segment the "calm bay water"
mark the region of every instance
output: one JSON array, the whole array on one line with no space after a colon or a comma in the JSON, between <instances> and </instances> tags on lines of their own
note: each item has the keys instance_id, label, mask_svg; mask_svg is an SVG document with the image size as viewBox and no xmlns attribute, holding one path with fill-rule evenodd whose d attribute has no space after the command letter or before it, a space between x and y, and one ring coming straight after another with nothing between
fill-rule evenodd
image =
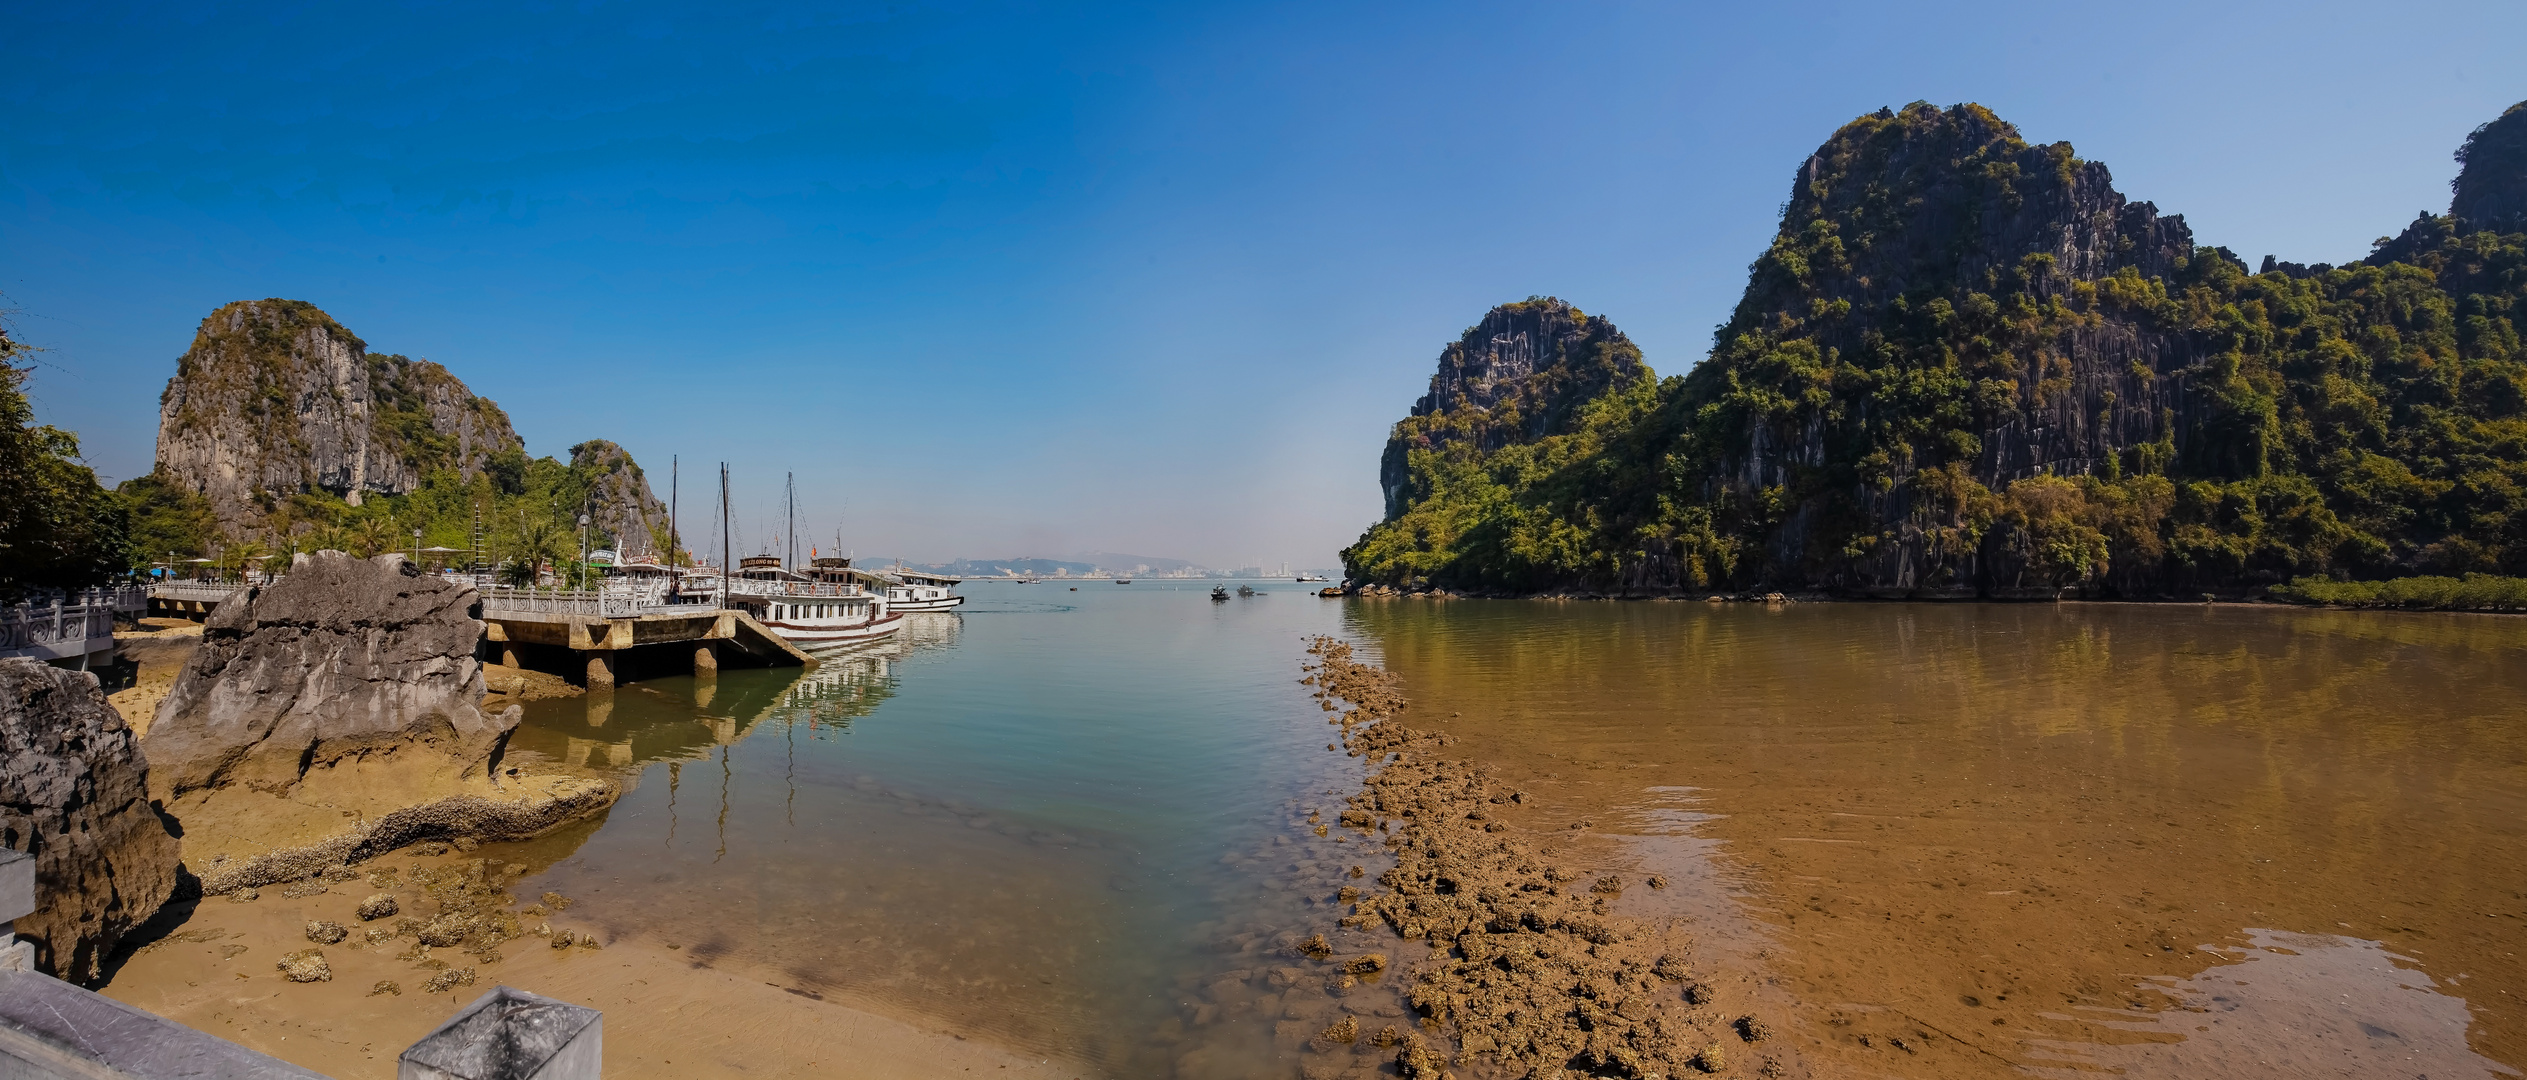
<instances>
[{"instance_id":1,"label":"calm bay water","mask_svg":"<svg viewBox=\"0 0 2527 1080\"><path fill-rule=\"evenodd\" d=\"M973 602L878 653L841 656L813 673L741 671L636 684L602 702L535 702L516 749L621 770L636 786L603 821L526 846L544 887L579 898L572 915L809 993L882 1004L1118 1076L1292 1077L1303 1052L1274 1047L1271 1025L1323 991L1263 982L1281 935L1326 928L1332 881L1372 853L1312 836L1301 819L1357 788L1363 765L1324 748L1331 729L1296 678L1308 635L1345 635L1403 675L1415 717L1542 796L1537 826L1589 819L1610 863L1666 872L1679 888L1626 894L1634 914L1694 919L1703 967L1737 969L1793 1072L1952 1075L2509 1076L2527 1055L2527 706L2527 620L2199 607L1603 604L1321 600L1292 585L1216 606L1190 585L968 585Z\"/></svg>"}]
</instances>

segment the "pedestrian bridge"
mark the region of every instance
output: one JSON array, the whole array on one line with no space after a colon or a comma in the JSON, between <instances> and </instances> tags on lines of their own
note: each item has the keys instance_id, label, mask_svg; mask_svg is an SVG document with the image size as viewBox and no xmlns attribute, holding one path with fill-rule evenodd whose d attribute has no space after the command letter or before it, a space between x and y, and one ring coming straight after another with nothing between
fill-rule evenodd
<instances>
[{"instance_id":1,"label":"pedestrian bridge","mask_svg":"<svg viewBox=\"0 0 2527 1080\"><path fill-rule=\"evenodd\" d=\"M100 589L57 598L44 604L22 604L0 609L0 658L26 657L85 670L111 662L114 648L113 631L116 617L135 618L145 609L149 597L141 587L131 586L115 589Z\"/></svg>"}]
</instances>

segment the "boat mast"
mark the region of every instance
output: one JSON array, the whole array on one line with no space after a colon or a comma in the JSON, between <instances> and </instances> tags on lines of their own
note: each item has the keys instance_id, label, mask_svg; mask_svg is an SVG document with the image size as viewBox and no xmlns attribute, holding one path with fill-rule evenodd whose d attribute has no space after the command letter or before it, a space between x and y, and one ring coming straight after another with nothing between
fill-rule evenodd
<instances>
[{"instance_id":1,"label":"boat mast","mask_svg":"<svg viewBox=\"0 0 2527 1080\"><path fill-rule=\"evenodd\" d=\"M680 544L677 533L677 507L679 498L680 462L676 456L671 456L670 544L666 559L666 565L672 569L675 565Z\"/></svg>"},{"instance_id":2,"label":"boat mast","mask_svg":"<svg viewBox=\"0 0 2527 1080\"><path fill-rule=\"evenodd\" d=\"M719 606L724 609L728 607L733 578L731 558L731 523L729 517L729 481L727 464L723 461L720 465L720 514L723 525L722 559L719 594Z\"/></svg>"},{"instance_id":3,"label":"boat mast","mask_svg":"<svg viewBox=\"0 0 2527 1080\"><path fill-rule=\"evenodd\" d=\"M795 568L795 533L796 525L794 472L785 472L785 504L787 519L785 527L785 568Z\"/></svg>"}]
</instances>

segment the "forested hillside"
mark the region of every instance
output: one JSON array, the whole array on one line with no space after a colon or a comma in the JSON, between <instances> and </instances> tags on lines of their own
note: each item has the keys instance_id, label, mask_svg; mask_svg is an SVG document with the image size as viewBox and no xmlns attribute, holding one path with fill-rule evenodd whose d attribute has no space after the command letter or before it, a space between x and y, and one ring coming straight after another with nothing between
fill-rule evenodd
<instances>
[{"instance_id":1,"label":"forested hillside","mask_svg":"<svg viewBox=\"0 0 2527 1080\"><path fill-rule=\"evenodd\" d=\"M1571 326L1601 326L1593 346L1542 350L1528 372L1506 365L1480 395L1463 394L1465 355L1498 337L1478 327L1444 354L1430 394L1394 432L1382 469L1389 510L1344 556L1357 582L1491 592L1671 593L1740 588L1811 588L1878 596L2193 595L2252 591L2306 575L2357 579L2527 571L2527 360L2516 325L2527 304L2527 105L2513 108L2466 141L2450 214L2424 214L2358 264L2302 266L2267 257L2254 269L2226 249L2199 245L2182 219L2117 194L2104 164L2080 160L2067 142L2036 146L1983 107L1914 105L1854 119L1798 167L1778 231L1709 355L1687 373L1657 381L1605 320L1547 299L1496 308L1484 326L1547 310Z\"/></svg>"}]
</instances>

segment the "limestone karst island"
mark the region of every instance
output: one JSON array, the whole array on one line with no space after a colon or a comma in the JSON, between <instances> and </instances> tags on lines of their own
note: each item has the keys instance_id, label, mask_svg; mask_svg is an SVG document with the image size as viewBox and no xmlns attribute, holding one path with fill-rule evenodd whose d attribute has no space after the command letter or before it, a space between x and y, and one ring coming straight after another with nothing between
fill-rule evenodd
<instances>
[{"instance_id":1,"label":"limestone karst island","mask_svg":"<svg viewBox=\"0 0 2527 1080\"><path fill-rule=\"evenodd\" d=\"M829 5L707 11L630 6L29 14L0 90L0 1036L0 1078L1406 1080L2519 1077L2527 1053L2527 109L2521 9L1850 10Z\"/></svg>"}]
</instances>

